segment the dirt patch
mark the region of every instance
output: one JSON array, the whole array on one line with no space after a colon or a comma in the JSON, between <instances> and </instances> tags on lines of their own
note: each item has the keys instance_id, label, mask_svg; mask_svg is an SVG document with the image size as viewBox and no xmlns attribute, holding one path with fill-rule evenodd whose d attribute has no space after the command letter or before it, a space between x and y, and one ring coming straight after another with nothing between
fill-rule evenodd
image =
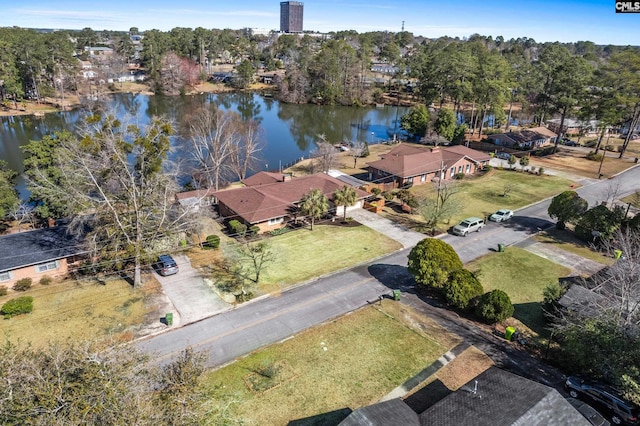
<instances>
[{"instance_id":1,"label":"dirt patch","mask_svg":"<svg viewBox=\"0 0 640 426\"><path fill-rule=\"evenodd\" d=\"M494 365L493 361L485 354L477 348L471 346L452 361L439 370L434 376L434 378L440 380L445 386L451 390L456 390L490 367Z\"/></svg>"}]
</instances>

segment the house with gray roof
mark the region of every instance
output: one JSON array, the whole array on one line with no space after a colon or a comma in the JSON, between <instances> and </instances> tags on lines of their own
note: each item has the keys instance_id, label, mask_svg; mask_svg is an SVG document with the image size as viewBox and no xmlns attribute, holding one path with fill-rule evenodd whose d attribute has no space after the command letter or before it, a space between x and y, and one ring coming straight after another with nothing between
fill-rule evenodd
<instances>
[{"instance_id":1,"label":"house with gray roof","mask_svg":"<svg viewBox=\"0 0 640 426\"><path fill-rule=\"evenodd\" d=\"M43 276L58 277L66 275L69 270L69 266L77 262L86 251L83 246L80 238L70 233L66 226L59 226L0 236L0 285L10 287L18 280L22 278L32 278L35 282Z\"/></svg>"},{"instance_id":2,"label":"house with gray roof","mask_svg":"<svg viewBox=\"0 0 640 426\"><path fill-rule=\"evenodd\" d=\"M495 367L491 367L456 391L445 397L421 413L415 413L400 397L355 410L340 422L338 426L354 426L358 425L377 426L501 426L587 426L591 424L555 389Z\"/></svg>"},{"instance_id":3,"label":"house with gray roof","mask_svg":"<svg viewBox=\"0 0 640 426\"><path fill-rule=\"evenodd\" d=\"M497 145L504 146L511 148L526 149L533 149L554 143L558 135L545 127L538 127L491 135L487 137Z\"/></svg>"}]
</instances>

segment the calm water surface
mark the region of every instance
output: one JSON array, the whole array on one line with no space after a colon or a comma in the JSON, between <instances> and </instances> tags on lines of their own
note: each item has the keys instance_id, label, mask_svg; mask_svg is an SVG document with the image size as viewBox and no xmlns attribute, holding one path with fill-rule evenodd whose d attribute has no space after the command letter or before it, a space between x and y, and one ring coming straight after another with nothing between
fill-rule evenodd
<instances>
[{"instance_id":1,"label":"calm water surface","mask_svg":"<svg viewBox=\"0 0 640 426\"><path fill-rule=\"evenodd\" d=\"M347 140L367 141L370 145L394 138L394 134L400 136L399 119L408 109L403 107L387 106L383 108L369 108L311 105L290 105L252 93L233 93L229 94L207 94L179 97L151 96L131 94L115 95L106 102L108 108L112 108L119 117L131 116L139 125L145 125L152 116L164 116L172 120L178 133L185 124L185 118L205 102L217 103L221 109L237 111L243 119L254 119L260 122L263 131L264 145L258 170L276 170L308 155L314 148L319 135L323 135L330 143L338 143ZM23 155L19 147L26 144L31 140L39 140L45 135L61 130L73 131L82 114L78 111L45 114L43 117L26 116L10 117L0 117L0 159L7 161L10 167L21 174L23 170ZM17 186L23 197L27 194L24 181L21 177ZM178 148L182 141L181 136L175 136L171 143ZM176 151L175 156L185 155L185 152Z\"/></svg>"}]
</instances>

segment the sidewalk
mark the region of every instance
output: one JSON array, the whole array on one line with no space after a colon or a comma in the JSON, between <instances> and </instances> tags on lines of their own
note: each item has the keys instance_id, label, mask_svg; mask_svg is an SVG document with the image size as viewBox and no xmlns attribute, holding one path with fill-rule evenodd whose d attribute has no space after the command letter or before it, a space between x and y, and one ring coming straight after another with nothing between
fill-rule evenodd
<instances>
[{"instance_id":1,"label":"sidewalk","mask_svg":"<svg viewBox=\"0 0 640 426\"><path fill-rule=\"evenodd\" d=\"M573 274L586 277L593 275L605 267L605 265L599 263L569 252L549 244L537 242L531 239L527 239L515 245L546 259L571 269Z\"/></svg>"}]
</instances>

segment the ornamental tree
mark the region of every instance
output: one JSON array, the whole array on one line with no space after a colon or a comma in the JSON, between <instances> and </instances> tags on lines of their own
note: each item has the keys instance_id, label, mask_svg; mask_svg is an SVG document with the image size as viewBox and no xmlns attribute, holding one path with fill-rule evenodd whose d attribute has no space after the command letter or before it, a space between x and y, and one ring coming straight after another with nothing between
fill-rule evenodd
<instances>
[{"instance_id":1,"label":"ornamental tree","mask_svg":"<svg viewBox=\"0 0 640 426\"><path fill-rule=\"evenodd\" d=\"M463 268L463 264L458 255L450 245L438 239L426 238L419 242L411 251L408 257L408 270L414 277L417 283L424 286L438 289L442 288L448 278L450 273Z\"/></svg>"},{"instance_id":2,"label":"ornamental tree","mask_svg":"<svg viewBox=\"0 0 640 426\"><path fill-rule=\"evenodd\" d=\"M582 198L574 191L566 191L553 198L547 212L551 218L557 219L556 227L561 230L566 228L566 223L575 223L580 218L582 214L586 212L588 207L588 202Z\"/></svg>"}]
</instances>

